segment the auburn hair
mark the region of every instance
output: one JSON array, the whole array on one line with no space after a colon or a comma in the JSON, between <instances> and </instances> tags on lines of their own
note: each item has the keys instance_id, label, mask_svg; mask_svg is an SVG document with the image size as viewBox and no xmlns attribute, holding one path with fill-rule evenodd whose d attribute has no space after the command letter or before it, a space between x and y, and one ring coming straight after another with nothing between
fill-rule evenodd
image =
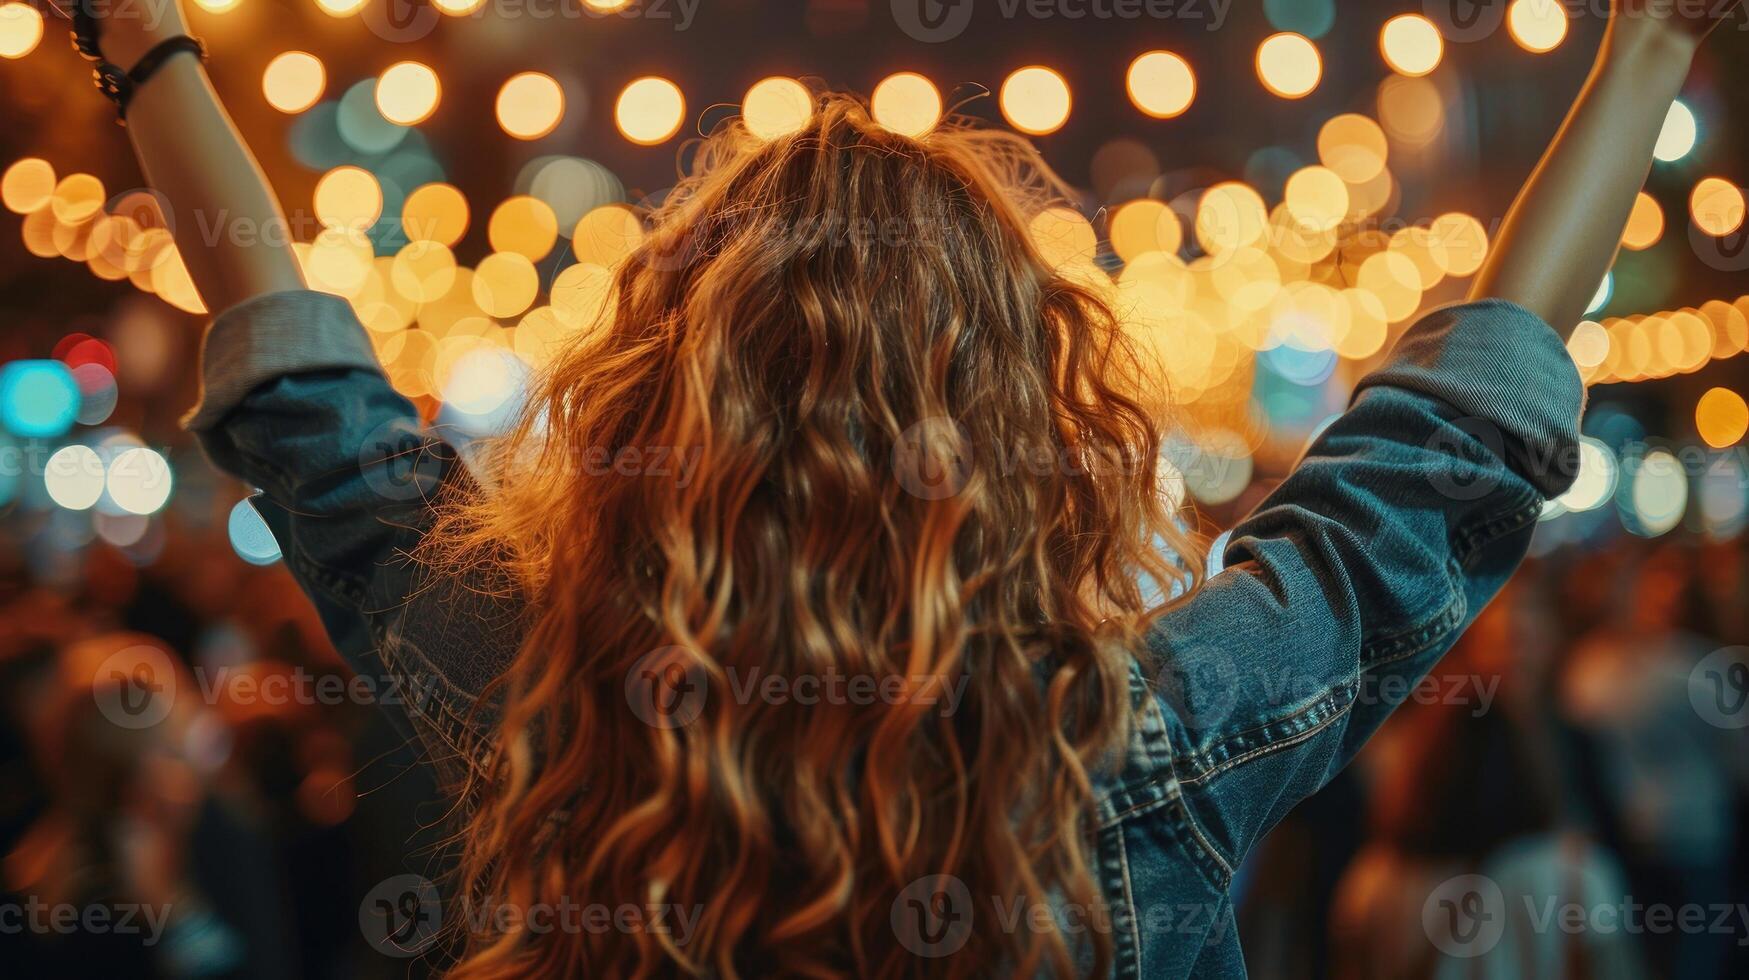
<instances>
[{"instance_id":1,"label":"auburn hair","mask_svg":"<svg viewBox=\"0 0 1749 980\"><path fill-rule=\"evenodd\" d=\"M538 376L520 421L479 464L483 488L442 509L428 552L442 563L494 563L529 601L529 626L513 665L489 694L499 714L488 760L469 781L456 892L470 907L553 908L591 904L676 910L691 926L535 929L515 914L465 936L452 976L960 977L1108 972L1112 938L1101 929L1079 932L1013 910L1104 902L1091 870L1093 774L1118 763L1133 720L1131 676L1162 595L1189 587L1190 542L1159 491L1160 423L1147 378L1093 266L1054 268L1029 234L1029 220L1070 193L1024 139L954 119L918 139L883 129L853 97L822 95L801 130L764 141L733 120L696 145L686 175L646 217L647 235L613 275L606 304ZM975 925L948 956L922 956L896 926L895 903L954 879Z\"/></svg>"}]
</instances>

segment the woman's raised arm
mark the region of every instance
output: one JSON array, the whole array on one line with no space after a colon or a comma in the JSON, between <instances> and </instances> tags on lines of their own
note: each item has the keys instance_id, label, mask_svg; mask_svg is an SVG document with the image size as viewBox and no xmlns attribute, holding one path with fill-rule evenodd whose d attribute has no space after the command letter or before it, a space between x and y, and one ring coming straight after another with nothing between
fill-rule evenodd
<instances>
[{"instance_id":1,"label":"woman's raised arm","mask_svg":"<svg viewBox=\"0 0 1749 980\"><path fill-rule=\"evenodd\" d=\"M1492 253L1474 281L1470 298L1510 300L1541 316L1565 338L1576 327L1612 262L1636 195L1650 168L1653 148L1670 107L1679 92L1700 41L1737 3L1672 3L1667 0L1615 0L1614 13L1593 70L1562 127L1511 207Z\"/></svg>"},{"instance_id":2,"label":"woman's raised arm","mask_svg":"<svg viewBox=\"0 0 1749 980\"><path fill-rule=\"evenodd\" d=\"M285 218L269 183L224 109L199 59L187 52L172 55L133 94L126 111L127 129L148 182L167 199L175 241L207 308L217 313L257 295L300 288L304 285ZM99 44L106 60L131 70L154 45L188 31L178 0L150 0L141 4L111 5L110 14L100 20Z\"/></svg>"}]
</instances>

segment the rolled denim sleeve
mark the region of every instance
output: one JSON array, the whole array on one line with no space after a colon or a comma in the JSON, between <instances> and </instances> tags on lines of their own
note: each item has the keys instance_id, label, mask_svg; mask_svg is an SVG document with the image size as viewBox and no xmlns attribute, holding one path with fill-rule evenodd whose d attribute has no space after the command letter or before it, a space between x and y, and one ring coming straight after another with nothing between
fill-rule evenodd
<instances>
[{"instance_id":1,"label":"rolled denim sleeve","mask_svg":"<svg viewBox=\"0 0 1749 980\"><path fill-rule=\"evenodd\" d=\"M368 338L347 302L312 290L258 296L217 316L204 339L201 400L184 421L218 467L262 491L251 500L279 543L286 565L315 605L336 648L359 675L380 683L373 689L409 731L440 752L458 756L467 747L460 716L481 684L460 678L404 638L410 617L427 624L455 617L458 643L481 634L485 616L428 588L417 602L410 599L421 587L411 555L433 519L432 506L447 484L468 479L455 451L422 423L415 406L390 386L379 366Z\"/></svg>"},{"instance_id":2,"label":"rolled denim sleeve","mask_svg":"<svg viewBox=\"0 0 1749 980\"><path fill-rule=\"evenodd\" d=\"M1486 300L1433 312L1407 331L1384 365L1360 382L1348 409L1315 440L1291 475L1230 535L1213 576L1161 620L1150 641L1161 671L1157 691L1171 731L1178 778L1209 840L1230 869L1286 811L1338 772L1498 591L1524 556L1545 498L1565 491L1575 474L1583 385L1558 335L1536 316L1510 303Z\"/></svg>"}]
</instances>

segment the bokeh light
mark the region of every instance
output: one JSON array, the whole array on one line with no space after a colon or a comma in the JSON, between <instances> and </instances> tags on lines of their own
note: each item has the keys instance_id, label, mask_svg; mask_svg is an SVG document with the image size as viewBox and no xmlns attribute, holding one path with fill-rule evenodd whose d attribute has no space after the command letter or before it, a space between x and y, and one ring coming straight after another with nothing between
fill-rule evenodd
<instances>
[{"instance_id":1,"label":"bokeh light","mask_svg":"<svg viewBox=\"0 0 1749 980\"><path fill-rule=\"evenodd\" d=\"M1662 210L1654 198L1642 191L1638 193L1623 233L1622 245L1629 250L1644 250L1657 243L1663 233L1665 222Z\"/></svg>"},{"instance_id":2,"label":"bokeh light","mask_svg":"<svg viewBox=\"0 0 1749 980\"><path fill-rule=\"evenodd\" d=\"M346 17L358 13L368 0L316 0L317 5L323 12L335 17Z\"/></svg>"},{"instance_id":3,"label":"bokeh light","mask_svg":"<svg viewBox=\"0 0 1749 980\"><path fill-rule=\"evenodd\" d=\"M232 507L227 520L227 531L229 542L237 555L249 564L261 566L270 565L280 560L281 550L269 527L248 498L239 501Z\"/></svg>"},{"instance_id":4,"label":"bokeh light","mask_svg":"<svg viewBox=\"0 0 1749 980\"><path fill-rule=\"evenodd\" d=\"M1714 448L1724 448L1738 443L1749 429L1749 408L1742 396L1727 388L1713 387L1704 393L1697 402L1694 415L1697 432L1708 445Z\"/></svg>"},{"instance_id":5,"label":"bokeh light","mask_svg":"<svg viewBox=\"0 0 1749 980\"><path fill-rule=\"evenodd\" d=\"M1507 26L1512 37L1522 48L1533 53L1548 52L1559 46L1568 32L1568 15L1561 0L1513 0L1507 11Z\"/></svg>"},{"instance_id":6,"label":"bokeh light","mask_svg":"<svg viewBox=\"0 0 1749 980\"><path fill-rule=\"evenodd\" d=\"M1198 91L1194 70L1183 57L1170 51L1158 50L1144 53L1132 61L1126 74L1126 87L1132 103L1143 112L1156 118L1173 118L1184 113L1192 104Z\"/></svg>"},{"instance_id":7,"label":"bokeh light","mask_svg":"<svg viewBox=\"0 0 1749 980\"><path fill-rule=\"evenodd\" d=\"M1418 14L1403 14L1392 18L1384 24L1380 34L1380 49L1387 63L1398 73L1413 77L1429 74L1439 66L1444 52L1443 38L1437 26L1426 17Z\"/></svg>"},{"instance_id":8,"label":"bokeh light","mask_svg":"<svg viewBox=\"0 0 1749 980\"><path fill-rule=\"evenodd\" d=\"M1667 163L1679 161L1692 151L1698 138L1698 124L1692 110L1679 99L1672 103L1655 144L1653 153L1656 160Z\"/></svg>"},{"instance_id":9,"label":"bokeh light","mask_svg":"<svg viewBox=\"0 0 1749 980\"><path fill-rule=\"evenodd\" d=\"M555 79L543 73L530 71L511 76L500 89L495 104L496 117L503 131L516 139L533 140L548 135L558 126L564 115L565 101L563 91Z\"/></svg>"},{"instance_id":10,"label":"bokeh light","mask_svg":"<svg viewBox=\"0 0 1749 980\"><path fill-rule=\"evenodd\" d=\"M533 261L539 261L550 252L557 239L558 221L551 208L542 201L531 196L519 195L505 200L494 211L488 222L488 240L495 251L519 253Z\"/></svg>"},{"instance_id":11,"label":"bokeh light","mask_svg":"<svg viewBox=\"0 0 1749 980\"><path fill-rule=\"evenodd\" d=\"M327 227L362 230L374 223L381 214L383 203L382 190L375 176L363 168L348 165L335 168L319 179L313 193L313 208L319 220Z\"/></svg>"},{"instance_id":12,"label":"bokeh light","mask_svg":"<svg viewBox=\"0 0 1749 980\"><path fill-rule=\"evenodd\" d=\"M905 136L920 137L930 131L940 120L942 113L942 98L935 85L923 76L913 72L900 72L887 77L878 84L871 95L871 107L875 120L884 127Z\"/></svg>"},{"instance_id":13,"label":"bokeh light","mask_svg":"<svg viewBox=\"0 0 1749 980\"><path fill-rule=\"evenodd\" d=\"M999 91L999 104L1004 116L1015 129L1031 135L1045 135L1060 129L1068 119L1072 103L1072 97L1067 83L1059 73L1047 67L1031 66L1011 72Z\"/></svg>"},{"instance_id":14,"label":"bokeh light","mask_svg":"<svg viewBox=\"0 0 1749 980\"><path fill-rule=\"evenodd\" d=\"M1708 177L1698 181L1690 196L1690 213L1696 227L1712 236L1724 236L1736 231L1744 223L1746 206L1744 194L1734 183L1717 177Z\"/></svg>"},{"instance_id":15,"label":"bokeh light","mask_svg":"<svg viewBox=\"0 0 1749 980\"><path fill-rule=\"evenodd\" d=\"M793 78L773 76L760 80L750 87L743 99L742 118L749 131L761 139L775 140L806 127L813 114L815 100L807 88Z\"/></svg>"},{"instance_id":16,"label":"bokeh light","mask_svg":"<svg viewBox=\"0 0 1749 980\"><path fill-rule=\"evenodd\" d=\"M1322 76L1322 60L1317 48L1308 38L1295 33L1283 32L1271 36L1261 43L1256 54L1256 70L1264 86L1275 95L1291 99L1304 97L1317 88Z\"/></svg>"},{"instance_id":17,"label":"bokeh light","mask_svg":"<svg viewBox=\"0 0 1749 980\"><path fill-rule=\"evenodd\" d=\"M173 477L168 461L156 450L142 446L122 450L113 457L107 467L105 486L109 499L123 512L139 515L149 515L161 509L168 500L172 491Z\"/></svg>"},{"instance_id":18,"label":"bokeh light","mask_svg":"<svg viewBox=\"0 0 1749 980\"><path fill-rule=\"evenodd\" d=\"M57 181L53 166L41 158L25 157L11 164L0 177L0 201L8 210L21 214L29 214L47 206L53 197Z\"/></svg>"},{"instance_id":19,"label":"bokeh light","mask_svg":"<svg viewBox=\"0 0 1749 980\"><path fill-rule=\"evenodd\" d=\"M86 510L95 505L103 495L105 487L105 467L99 454L89 446L78 444L63 446L50 456L45 465L44 474L45 489L53 502L67 510Z\"/></svg>"},{"instance_id":20,"label":"bokeh light","mask_svg":"<svg viewBox=\"0 0 1749 980\"><path fill-rule=\"evenodd\" d=\"M81 397L77 382L68 367L58 360L26 360L11 361L0 367L0 424L13 435L29 438L47 438L62 435L71 427L78 413Z\"/></svg>"},{"instance_id":21,"label":"bokeh light","mask_svg":"<svg viewBox=\"0 0 1749 980\"><path fill-rule=\"evenodd\" d=\"M293 114L307 110L321 99L326 83L326 70L322 61L314 55L303 51L288 51L280 54L270 61L263 73L262 88L265 99L272 107L284 113Z\"/></svg>"},{"instance_id":22,"label":"bokeh light","mask_svg":"<svg viewBox=\"0 0 1749 980\"><path fill-rule=\"evenodd\" d=\"M429 118L436 109L440 99L441 86L436 72L427 65L414 61L403 61L390 66L379 76L375 92L376 104L383 117L391 122L406 126L415 125Z\"/></svg>"},{"instance_id":23,"label":"bokeh light","mask_svg":"<svg viewBox=\"0 0 1749 980\"><path fill-rule=\"evenodd\" d=\"M407 196L402 209L402 224L404 232L410 241L427 240L453 247L466 232L469 219L469 208L465 197L456 187L445 183L431 183L420 186Z\"/></svg>"},{"instance_id":24,"label":"bokeh light","mask_svg":"<svg viewBox=\"0 0 1749 980\"><path fill-rule=\"evenodd\" d=\"M640 145L654 145L666 141L681 129L685 115L685 99L679 87L668 79L656 76L646 76L629 82L621 92L615 104L615 122L620 132L627 140Z\"/></svg>"},{"instance_id":25,"label":"bokeh light","mask_svg":"<svg viewBox=\"0 0 1749 980\"><path fill-rule=\"evenodd\" d=\"M0 5L0 58L11 59L23 58L34 50L43 36L44 28L42 16L34 7L22 2L8 2Z\"/></svg>"}]
</instances>

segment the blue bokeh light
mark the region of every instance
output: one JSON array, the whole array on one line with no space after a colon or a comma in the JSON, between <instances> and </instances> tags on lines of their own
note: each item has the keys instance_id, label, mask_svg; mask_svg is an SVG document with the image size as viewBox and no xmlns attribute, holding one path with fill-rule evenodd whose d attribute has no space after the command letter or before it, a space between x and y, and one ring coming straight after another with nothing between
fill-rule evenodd
<instances>
[{"instance_id":1,"label":"blue bokeh light","mask_svg":"<svg viewBox=\"0 0 1749 980\"><path fill-rule=\"evenodd\" d=\"M52 438L66 433L75 421L82 402L79 386L71 371L61 362L54 360L18 360L0 367L0 424L15 435L27 438Z\"/></svg>"}]
</instances>

